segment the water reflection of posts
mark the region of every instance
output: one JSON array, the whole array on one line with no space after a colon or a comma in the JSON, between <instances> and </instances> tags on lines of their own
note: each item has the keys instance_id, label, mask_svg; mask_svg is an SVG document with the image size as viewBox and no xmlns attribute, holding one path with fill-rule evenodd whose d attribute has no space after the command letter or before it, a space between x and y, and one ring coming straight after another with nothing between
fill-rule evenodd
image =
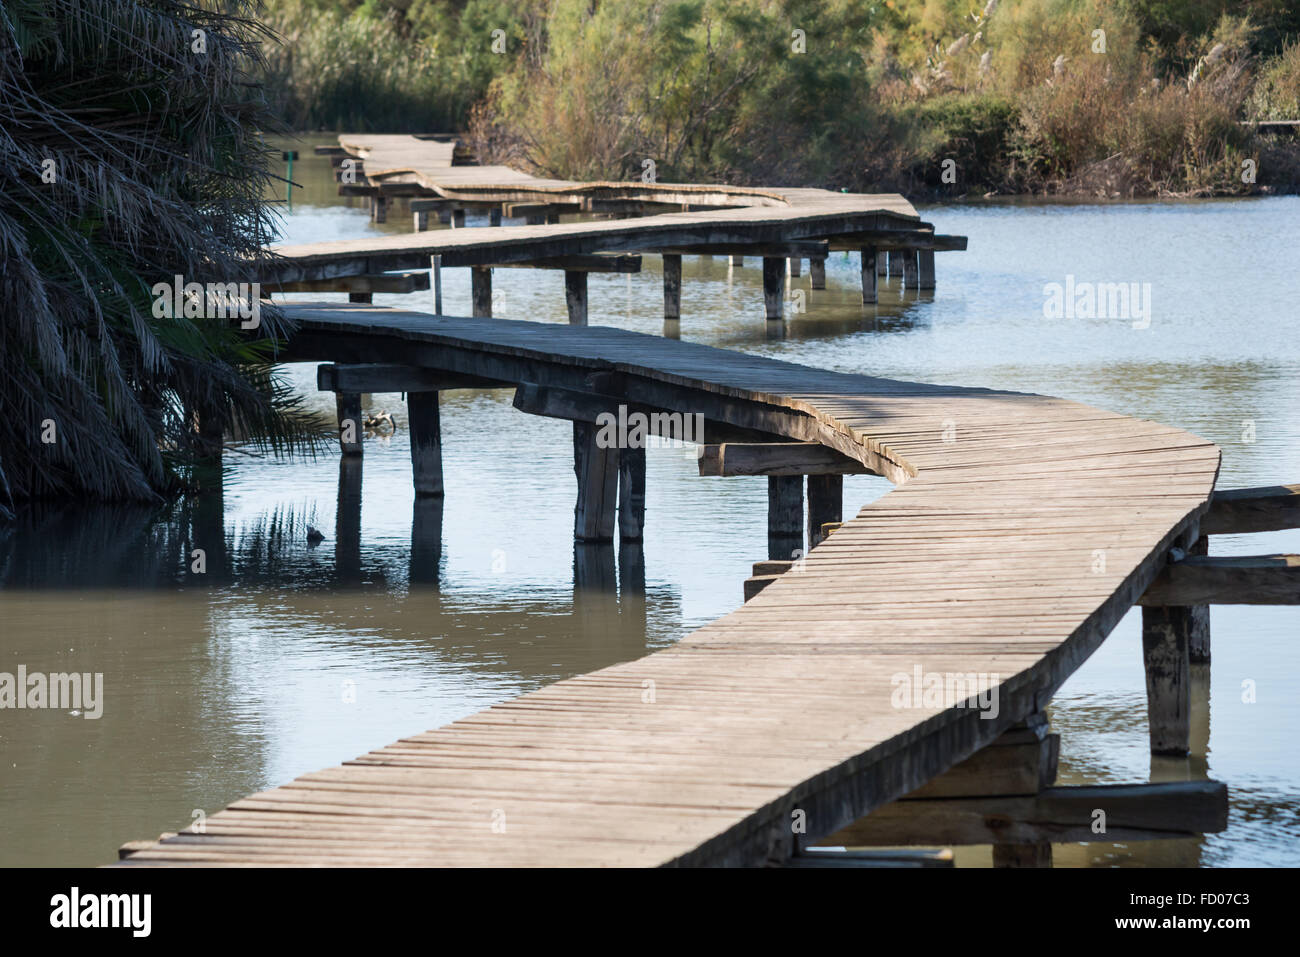
<instances>
[{"instance_id":1,"label":"water reflection of posts","mask_svg":"<svg viewBox=\"0 0 1300 957\"><path fill-rule=\"evenodd\" d=\"M410 573L410 584L437 584L440 579L440 566L442 547L441 537L443 521L444 498L440 496L417 495L414 499L411 544Z\"/></svg>"},{"instance_id":2,"label":"water reflection of posts","mask_svg":"<svg viewBox=\"0 0 1300 957\"><path fill-rule=\"evenodd\" d=\"M361 577L361 555L360 551L361 523L362 457L346 455L340 459L338 493L335 530L335 570L339 584L354 584L359 582Z\"/></svg>"}]
</instances>

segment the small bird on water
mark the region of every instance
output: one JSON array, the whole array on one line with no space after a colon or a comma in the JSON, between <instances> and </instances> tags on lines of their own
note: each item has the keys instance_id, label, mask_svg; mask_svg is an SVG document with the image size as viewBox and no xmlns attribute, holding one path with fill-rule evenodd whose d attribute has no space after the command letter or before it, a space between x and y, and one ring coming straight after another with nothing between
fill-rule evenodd
<instances>
[{"instance_id":1,"label":"small bird on water","mask_svg":"<svg viewBox=\"0 0 1300 957\"><path fill-rule=\"evenodd\" d=\"M317 529L313 526L307 525L307 540L310 545L314 546L323 541L325 536Z\"/></svg>"}]
</instances>

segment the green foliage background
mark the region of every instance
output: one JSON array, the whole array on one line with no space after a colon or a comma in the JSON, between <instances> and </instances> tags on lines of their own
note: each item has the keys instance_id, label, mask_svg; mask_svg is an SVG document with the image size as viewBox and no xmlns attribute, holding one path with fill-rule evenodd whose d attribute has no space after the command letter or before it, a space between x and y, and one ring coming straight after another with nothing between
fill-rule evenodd
<instances>
[{"instance_id":1,"label":"green foliage background","mask_svg":"<svg viewBox=\"0 0 1300 957\"><path fill-rule=\"evenodd\" d=\"M291 42L271 63L270 85L290 125L303 128L469 132L481 158L574 179L627 178L653 157L661 178L940 192L1076 191L1126 195L1247 192L1267 183L1290 189L1298 184L1296 150L1257 138L1237 121L1298 118L1300 5L1284 0L703 0L374 0L328 4L319 0L271 0L266 16ZM959 162L959 183L945 185L939 173L945 157ZM1245 158L1260 164L1259 184L1243 183L1239 174ZM493 52L493 30L507 38L504 52ZM1097 29L1105 32L1105 54L1095 51Z\"/></svg>"}]
</instances>

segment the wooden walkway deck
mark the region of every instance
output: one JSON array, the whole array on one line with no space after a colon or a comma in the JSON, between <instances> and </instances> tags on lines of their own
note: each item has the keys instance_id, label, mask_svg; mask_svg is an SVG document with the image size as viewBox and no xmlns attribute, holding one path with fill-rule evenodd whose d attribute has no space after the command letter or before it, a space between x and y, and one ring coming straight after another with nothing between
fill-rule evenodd
<instances>
[{"instance_id":1,"label":"wooden walkway deck","mask_svg":"<svg viewBox=\"0 0 1300 957\"><path fill-rule=\"evenodd\" d=\"M680 210L635 218L465 228L272 247L273 259L261 267L260 281L274 292L277 284L374 274L389 270L428 268L433 255L446 267L538 262L559 257L628 252L713 252L738 247L759 251L764 244L825 240L831 249L965 249L964 237L936 236L932 225L921 221L913 206L899 194L854 194L815 189L759 189L718 185L602 182L586 183L542 179L502 166L451 166L452 144L403 136L341 136L339 140L354 154L365 158L362 187L381 199L387 190L402 190L397 195L426 195L469 206L540 203L591 211L606 203L629 208Z\"/></svg>"},{"instance_id":2,"label":"wooden walkway deck","mask_svg":"<svg viewBox=\"0 0 1300 957\"><path fill-rule=\"evenodd\" d=\"M181 833L126 857L134 865L752 865L780 859L918 787L1037 711L1142 595L1175 548L1195 542L1220 464L1217 447L1184 431L1045 396L921 384L844 374L620 330L494 319L438 317L359 305L295 306L294 358L410 364L504 381L590 391L593 373L625 400L829 446L894 480L896 487L811 551L800 572L783 575L742 607L661 652L564 681L238 802L207 819L205 833ZM922 672L988 675L997 685L997 716L939 703L894 707L895 677ZM797 811L806 816L806 834L793 833ZM764 218L771 207L729 211Z\"/></svg>"}]
</instances>

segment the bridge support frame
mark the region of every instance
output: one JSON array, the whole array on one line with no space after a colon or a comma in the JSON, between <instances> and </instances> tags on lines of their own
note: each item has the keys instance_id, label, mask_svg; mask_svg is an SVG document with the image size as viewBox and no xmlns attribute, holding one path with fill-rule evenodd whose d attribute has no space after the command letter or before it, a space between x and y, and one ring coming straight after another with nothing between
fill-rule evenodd
<instances>
[{"instance_id":1,"label":"bridge support frame","mask_svg":"<svg viewBox=\"0 0 1300 957\"><path fill-rule=\"evenodd\" d=\"M343 456L361 456L363 451L362 442L363 423L360 393L350 392L336 392L336 406L341 452Z\"/></svg>"},{"instance_id":2,"label":"bridge support frame","mask_svg":"<svg viewBox=\"0 0 1300 957\"><path fill-rule=\"evenodd\" d=\"M785 277L784 258L772 257L763 257L763 288L766 320L770 323L780 323L784 321L783 302L785 287Z\"/></svg>"},{"instance_id":3,"label":"bridge support frame","mask_svg":"<svg viewBox=\"0 0 1300 957\"><path fill-rule=\"evenodd\" d=\"M918 251L913 249L901 250L903 272L904 288L910 292L918 289Z\"/></svg>"},{"instance_id":4,"label":"bridge support frame","mask_svg":"<svg viewBox=\"0 0 1300 957\"><path fill-rule=\"evenodd\" d=\"M682 255L666 253L662 255L663 269L664 321L675 321L680 320L681 314Z\"/></svg>"},{"instance_id":5,"label":"bridge support frame","mask_svg":"<svg viewBox=\"0 0 1300 957\"><path fill-rule=\"evenodd\" d=\"M807 493L808 505L807 510L808 544L809 549L816 547L823 539L822 528L825 523L842 523L843 495L843 476L838 474L808 474L807 479Z\"/></svg>"},{"instance_id":6,"label":"bridge support frame","mask_svg":"<svg viewBox=\"0 0 1300 957\"><path fill-rule=\"evenodd\" d=\"M874 304L878 301L877 278L877 261L878 253L875 247L864 246L861 250L861 262L860 269L862 288L861 300L864 305Z\"/></svg>"},{"instance_id":7,"label":"bridge support frame","mask_svg":"<svg viewBox=\"0 0 1300 957\"><path fill-rule=\"evenodd\" d=\"M921 290L933 290L935 286L935 253L933 249L922 249L917 251L918 269L918 275L917 288Z\"/></svg>"},{"instance_id":8,"label":"bridge support frame","mask_svg":"<svg viewBox=\"0 0 1300 957\"><path fill-rule=\"evenodd\" d=\"M768 476L768 560L782 561L801 558L803 542L804 504L804 478L800 475Z\"/></svg>"},{"instance_id":9,"label":"bridge support frame","mask_svg":"<svg viewBox=\"0 0 1300 957\"><path fill-rule=\"evenodd\" d=\"M490 266L473 266L471 270L472 310L472 317L492 317L492 271Z\"/></svg>"},{"instance_id":10,"label":"bridge support frame","mask_svg":"<svg viewBox=\"0 0 1300 957\"><path fill-rule=\"evenodd\" d=\"M644 447L620 449L618 456L618 522L620 539L625 542L638 542L642 539L645 519L646 467L646 453Z\"/></svg>"},{"instance_id":11,"label":"bridge support frame","mask_svg":"<svg viewBox=\"0 0 1300 957\"><path fill-rule=\"evenodd\" d=\"M440 423L439 395L437 391L408 392L408 424L415 496L420 497L440 497L444 495Z\"/></svg>"},{"instance_id":12,"label":"bridge support frame","mask_svg":"<svg viewBox=\"0 0 1300 957\"><path fill-rule=\"evenodd\" d=\"M573 425L574 447L574 465L577 482L574 535L576 542L612 543L615 527L617 494L619 485L619 449L612 447L602 447L597 440L599 429L595 424L575 421Z\"/></svg>"},{"instance_id":13,"label":"bridge support frame","mask_svg":"<svg viewBox=\"0 0 1300 957\"><path fill-rule=\"evenodd\" d=\"M905 250L897 249L890 249L888 257L888 267L887 272L888 278L895 279L902 279L904 276L904 262Z\"/></svg>"},{"instance_id":14,"label":"bridge support frame","mask_svg":"<svg viewBox=\"0 0 1300 957\"><path fill-rule=\"evenodd\" d=\"M566 302L569 323L573 325L586 326L588 322L588 280L586 271L576 270L565 270L565 282Z\"/></svg>"},{"instance_id":15,"label":"bridge support frame","mask_svg":"<svg viewBox=\"0 0 1300 957\"><path fill-rule=\"evenodd\" d=\"M815 290L824 290L826 287L826 275L825 271L826 257L819 258L810 258L809 265L811 288Z\"/></svg>"}]
</instances>

